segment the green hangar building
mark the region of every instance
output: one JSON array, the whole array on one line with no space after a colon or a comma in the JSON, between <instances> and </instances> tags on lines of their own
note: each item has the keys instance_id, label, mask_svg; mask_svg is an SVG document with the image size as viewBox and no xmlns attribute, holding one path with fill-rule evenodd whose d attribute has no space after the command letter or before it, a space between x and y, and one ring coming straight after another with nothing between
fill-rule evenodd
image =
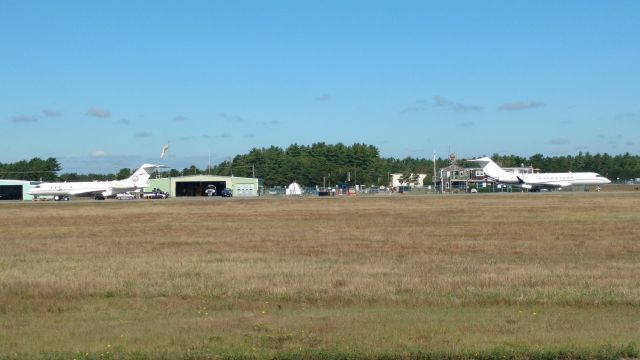
<instances>
[{"instance_id":1,"label":"green hangar building","mask_svg":"<svg viewBox=\"0 0 640 360\"><path fill-rule=\"evenodd\" d=\"M0 182L0 200L31 200L34 198L26 192L31 188L31 186L40 183L38 182L18 180L6 180L2 179Z\"/></svg>"},{"instance_id":2,"label":"green hangar building","mask_svg":"<svg viewBox=\"0 0 640 360\"><path fill-rule=\"evenodd\" d=\"M216 195L220 196L224 188L230 189L234 197L251 197L258 196L263 193L262 188L262 180L257 178L209 175L194 175L192 176L171 177L148 180L149 186L144 189L145 192L150 192L156 189L168 193L172 197L190 197L207 196L206 189L215 189Z\"/></svg>"}]
</instances>

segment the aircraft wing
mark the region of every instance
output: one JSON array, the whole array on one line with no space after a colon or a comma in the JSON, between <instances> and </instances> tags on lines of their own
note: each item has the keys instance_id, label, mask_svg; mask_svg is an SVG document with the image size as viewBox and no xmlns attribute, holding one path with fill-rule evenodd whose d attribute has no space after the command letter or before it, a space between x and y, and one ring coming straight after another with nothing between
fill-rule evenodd
<instances>
[{"instance_id":1,"label":"aircraft wing","mask_svg":"<svg viewBox=\"0 0 640 360\"><path fill-rule=\"evenodd\" d=\"M529 183L521 182L521 186L526 189L533 189L554 188L558 188L570 186L573 185L569 182L563 181L556 181L554 182L545 182Z\"/></svg>"},{"instance_id":2,"label":"aircraft wing","mask_svg":"<svg viewBox=\"0 0 640 360\"><path fill-rule=\"evenodd\" d=\"M108 189L106 190L110 190L113 192L120 192L133 191L139 189L145 188L150 186L148 183L146 184L134 186L112 186Z\"/></svg>"}]
</instances>

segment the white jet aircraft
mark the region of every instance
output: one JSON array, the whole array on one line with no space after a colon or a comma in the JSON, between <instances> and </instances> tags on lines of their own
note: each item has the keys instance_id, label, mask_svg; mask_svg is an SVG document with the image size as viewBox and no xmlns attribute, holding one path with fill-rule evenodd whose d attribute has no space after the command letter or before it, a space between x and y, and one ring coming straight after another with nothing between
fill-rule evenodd
<instances>
[{"instance_id":1,"label":"white jet aircraft","mask_svg":"<svg viewBox=\"0 0 640 360\"><path fill-rule=\"evenodd\" d=\"M523 189L538 190L542 188L560 188L575 185L601 185L610 183L611 181L604 177L594 172L577 172L555 173L533 173L533 174L513 172L507 172L487 157L476 159L468 161L479 162L486 177L493 181L504 184L511 184L520 185Z\"/></svg>"},{"instance_id":2,"label":"white jet aircraft","mask_svg":"<svg viewBox=\"0 0 640 360\"><path fill-rule=\"evenodd\" d=\"M69 196L93 196L97 200L102 200L106 197L129 191L135 191L148 186L147 182L150 177L150 171L158 167L157 165L147 164L143 164L139 169L134 172L132 176L124 180L108 181L80 182L46 183L41 183L31 188L27 193L37 198L39 196L53 196L54 200L69 200Z\"/></svg>"}]
</instances>

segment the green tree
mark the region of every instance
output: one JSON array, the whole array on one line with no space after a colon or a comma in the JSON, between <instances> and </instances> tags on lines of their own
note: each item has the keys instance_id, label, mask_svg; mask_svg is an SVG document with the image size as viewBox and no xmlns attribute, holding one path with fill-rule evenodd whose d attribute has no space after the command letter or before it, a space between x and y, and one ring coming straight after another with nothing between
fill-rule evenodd
<instances>
[{"instance_id":1,"label":"green tree","mask_svg":"<svg viewBox=\"0 0 640 360\"><path fill-rule=\"evenodd\" d=\"M132 173L131 169L129 168L123 168L119 170L120 171L116 174L116 178L119 180L126 179L130 177Z\"/></svg>"}]
</instances>

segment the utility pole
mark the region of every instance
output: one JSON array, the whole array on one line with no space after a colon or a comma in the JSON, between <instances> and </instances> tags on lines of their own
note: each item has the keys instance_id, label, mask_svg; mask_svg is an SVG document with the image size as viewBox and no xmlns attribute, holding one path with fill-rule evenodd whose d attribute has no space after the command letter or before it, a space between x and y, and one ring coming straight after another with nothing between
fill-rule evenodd
<instances>
[{"instance_id":1,"label":"utility pole","mask_svg":"<svg viewBox=\"0 0 640 360\"><path fill-rule=\"evenodd\" d=\"M433 186L434 194L436 191L436 154L434 150L433 155Z\"/></svg>"},{"instance_id":2,"label":"utility pole","mask_svg":"<svg viewBox=\"0 0 640 360\"><path fill-rule=\"evenodd\" d=\"M354 171L354 187L358 186L357 185L357 168L355 168Z\"/></svg>"}]
</instances>

